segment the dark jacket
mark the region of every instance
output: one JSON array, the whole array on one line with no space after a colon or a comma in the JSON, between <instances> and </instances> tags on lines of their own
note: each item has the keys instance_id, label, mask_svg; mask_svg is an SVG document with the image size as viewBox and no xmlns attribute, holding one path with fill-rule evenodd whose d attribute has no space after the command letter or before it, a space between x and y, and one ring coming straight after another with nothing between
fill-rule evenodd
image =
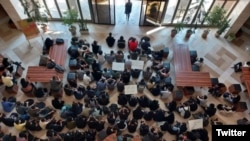
<instances>
[{"instance_id":1,"label":"dark jacket","mask_svg":"<svg viewBox=\"0 0 250 141\"><path fill-rule=\"evenodd\" d=\"M118 97L118 104L123 106L127 104L128 100L127 96L124 94L120 94Z\"/></svg>"},{"instance_id":2,"label":"dark jacket","mask_svg":"<svg viewBox=\"0 0 250 141\"><path fill-rule=\"evenodd\" d=\"M137 120L142 118L144 114L144 112L141 107L138 106L133 112L133 118L136 119L137 119Z\"/></svg>"},{"instance_id":3,"label":"dark jacket","mask_svg":"<svg viewBox=\"0 0 250 141\"><path fill-rule=\"evenodd\" d=\"M154 113L153 111L147 111L149 112L144 112L144 114L143 118L147 121L148 121L152 120Z\"/></svg>"},{"instance_id":4,"label":"dark jacket","mask_svg":"<svg viewBox=\"0 0 250 141\"><path fill-rule=\"evenodd\" d=\"M63 107L64 103L65 102L61 100L61 102L58 98L54 98L52 101L52 106L56 109L61 109Z\"/></svg>"},{"instance_id":5,"label":"dark jacket","mask_svg":"<svg viewBox=\"0 0 250 141\"><path fill-rule=\"evenodd\" d=\"M106 39L107 44L109 47L113 47L113 46L115 42L115 41L114 37L110 36L109 35Z\"/></svg>"},{"instance_id":6,"label":"dark jacket","mask_svg":"<svg viewBox=\"0 0 250 141\"><path fill-rule=\"evenodd\" d=\"M129 100L129 106L134 107L137 105L138 101L137 97L133 96L131 96Z\"/></svg>"},{"instance_id":7,"label":"dark jacket","mask_svg":"<svg viewBox=\"0 0 250 141\"><path fill-rule=\"evenodd\" d=\"M132 133L134 133L136 131L138 124L137 120L133 119L132 120L128 122L128 127L127 127L129 132Z\"/></svg>"},{"instance_id":8,"label":"dark jacket","mask_svg":"<svg viewBox=\"0 0 250 141\"><path fill-rule=\"evenodd\" d=\"M81 115L77 116L75 119L77 129L78 128L83 129L87 124L87 118L85 116Z\"/></svg>"}]
</instances>

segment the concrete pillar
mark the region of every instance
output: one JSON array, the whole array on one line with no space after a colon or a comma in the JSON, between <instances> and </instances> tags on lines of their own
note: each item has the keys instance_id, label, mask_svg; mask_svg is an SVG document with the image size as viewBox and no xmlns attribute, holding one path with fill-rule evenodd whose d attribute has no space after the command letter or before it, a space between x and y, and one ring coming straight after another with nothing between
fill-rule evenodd
<instances>
[{"instance_id":1,"label":"concrete pillar","mask_svg":"<svg viewBox=\"0 0 250 141\"><path fill-rule=\"evenodd\" d=\"M24 10L19 0L0 0L0 2L2 5L4 9L8 14L8 15L10 18L14 23L18 29L20 29L17 23L17 21L24 19L28 18L27 17L24 13Z\"/></svg>"},{"instance_id":2,"label":"concrete pillar","mask_svg":"<svg viewBox=\"0 0 250 141\"><path fill-rule=\"evenodd\" d=\"M230 20L231 18L231 25L227 31L226 30L225 35L227 35L231 33L236 33L243 25L247 20L249 18L250 14L250 1L248 0L239 0L238 4L236 6L232 12L229 17Z\"/></svg>"}]
</instances>

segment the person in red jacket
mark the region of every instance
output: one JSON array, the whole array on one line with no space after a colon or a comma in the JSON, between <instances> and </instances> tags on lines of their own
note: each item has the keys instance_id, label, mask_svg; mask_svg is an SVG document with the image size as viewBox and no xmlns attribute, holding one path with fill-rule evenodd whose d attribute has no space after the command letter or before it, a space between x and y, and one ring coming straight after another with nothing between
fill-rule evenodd
<instances>
[{"instance_id":1,"label":"person in red jacket","mask_svg":"<svg viewBox=\"0 0 250 141\"><path fill-rule=\"evenodd\" d=\"M135 38L131 37L128 42L128 46L130 51L135 51L138 46L138 42Z\"/></svg>"}]
</instances>

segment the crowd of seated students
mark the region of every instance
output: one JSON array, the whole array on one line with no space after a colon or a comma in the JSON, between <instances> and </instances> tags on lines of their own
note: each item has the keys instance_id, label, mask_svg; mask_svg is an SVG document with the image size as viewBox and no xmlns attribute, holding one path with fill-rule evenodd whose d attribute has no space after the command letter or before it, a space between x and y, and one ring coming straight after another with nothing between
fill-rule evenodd
<instances>
[{"instance_id":1,"label":"crowd of seated students","mask_svg":"<svg viewBox=\"0 0 250 141\"><path fill-rule=\"evenodd\" d=\"M128 46L131 52L142 48L139 46L143 45L142 50L148 54L152 53L153 66L142 71L140 70L131 69L130 62L127 62L130 58L126 59L123 51L119 50L115 54L112 50L109 54L104 55L98 42L94 40L93 44L86 44L85 41L72 37L72 45L68 51L71 57L81 60L87 64L81 64L80 69L82 73L81 77L76 85L67 84L63 85L63 81L54 75L49 84L50 86L46 92L40 87L41 93L48 93L55 98L51 102L51 107L44 104L44 101L39 102L25 101L24 103L16 102L14 103L17 113L10 110L11 114L7 116L1 112L0 120L7 126L13 127L20 133L18 137L27 139L31 136L30 131L39 131L46 130L46 134L49 141L60 140L82 140L95 141L97 136L105 141L107 138L114 137L118 139L129 138L139 138L132 135L138 127L141 140L145 139L161 141L165 130L175 135L186 133L186 125L183 123L175 122L175 117L173 112L177 112L185 118L189 117L186 113L187 111L191 112L196 110L194 101L191 100L180 106L176 107L172 110L168 107L169 111L161 109L157 100L152 100L145 95L140 96L134 95L124 95L124 86L131 82L131 76L136 79L142 72L145 79L138 80L137 86L140 93L144 93L146 87L152 94L152 96L163 96L167 97L167 92L172 92L174 86L169 82L161 80L169 77L169 70L163 66L163 51L152 52L146 49L146 45L150 44L148 39L144 39L139 44L136 38L129 39ZM107 60L108 65L112 65L112 62L126 62L128 66L124 71L115 71L108 68L104 68L103 63ZM73 97L77 102L68 103L66 104L62 97L52 93L58 93L63 90L66 97ZM110 103L110 93L116 88L119 93L117 103ZM164 122L163 126L149 126L147 121ZM22 86L24 89L29 86L36 87L27 80L22 79ZM112 47L114 44L107 40L108 47ZM57 118L54 117L55 112L58 112L61 117ZM65 134L60 132L65 128L69 129ZM107 122L103 121L103 116L107 116ZM136 52L139 53L136 59L139 59L142 52ZM124 130L128 130L129 134L123 134ZM93 61L88 61L88 57L92 57ZM158 76L152 76L154 71ZM72 129L85 129L80 131ZM106 134L101 136L102 131ZM77 46L76 51L73 46ZM79 138L75 138L76 134ZM109 34L109 37L113 36ZM94 83L96 85L90 85ZM92 56L88 55L95 54ZM36 92L36 97L38 97Z\"/></svg>"}]
</instances>

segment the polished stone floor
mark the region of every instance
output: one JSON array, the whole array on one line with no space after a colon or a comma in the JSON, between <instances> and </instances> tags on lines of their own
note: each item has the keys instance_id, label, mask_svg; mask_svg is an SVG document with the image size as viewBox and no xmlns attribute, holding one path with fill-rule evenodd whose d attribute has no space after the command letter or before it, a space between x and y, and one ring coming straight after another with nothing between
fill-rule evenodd
<instances>
[{"instance_id":1,"label":"polished stone floor","mask_svg":"<svg viewBox=\"0 0 250 141\"><path fill-rule=\"evenodd\" d=\"M146 35L150 37L152 46L153 48L157 46L162 45L170 48L170 53L166 61L171 63L171 70L170 75L175 83L174 75L173 52L174 44L179 43L187 44L191 50L196 50L198 53L198 57L204 57L204 62L201 71L208 72L210 73L210 77L218 77L220 82L224 83L228 86L235 83L240 83L239 80L240 73L235 73L231 67L237 62L242 61L250 60L250 56L249 45L250 47L249 35L245 34L242 35L237 43L232 43L221 37L219 38L215 38L214 34L216 30L212 28L206 40L202 39L201 35L204 29L197 29L188 41L184 39L186 29L177 34L176 38L171 38L170 35L171 27L144 27L134 26L130 24L125 24L112 26L108 25L100 25L88 24L89 33L81 36L79 32L77 36L86 40L91 43L96 39L101 46L104 53L108 53L112 50L118 50L116 45L112 48L107 47L105 40L109 32L112 32L114 37L117 39L122 35L127 39L132 36L138 39ZM39 56L42 52L43 40L47 37L68 39L70 42L71 35L67 28L59 22L51 22L49 25L49 31L29 39L24 36L20 31L13 29L9 29L6 24L0 24L0 51L2 55L16 61L22 61L23 66L26 68L29 66L37 66L39 61ZM250 119L250 103L249 98L243 91L240 93L241 97L241 101L245 101L249 108L244 112L238 112L234 113L229 116L225 116L218 112L216 113L216 117L225 124L236 124L236 120L243 117ZM160 101L160 107L165 109L164 102L171 101L172 98L162 101L159 97L153 97L147 89L143 92L149 97ZM199 95L208 95L207 88L196 87L194 96ZM222 98L215 98L209 95L208 103L226 103ZM16 96L19 101L24 100L28 98L20 91ZM113 92L110 96L112 102L116 103L118 94L117 92ZM75 98L63 96L63 98L67 103L71 103ZM46 139L45 132L36 132L35 135ZM170 135L169 133L165 133L164 136L167 140L173 140L174 136ZM11 132L16 133L15 129L1 128L7 133ZM177 114L175 114L177 121L187 122L189 120L184 120ZM7 95L2 86L0 90L1 97ZM68 57L65 66L68 72L69 70L68 65ZM47 104L51 105L50 101L51 97L47 98ZM206 127L209 131L211 137L211 126ZM132 80L130 84L134 84L138 80ZM148 124L157 125L162 123L155 123L152 122ZM25 70L22 77L25 77L27 69ZM125 54L128 55L128 50L124 49ZM58 118L59 112L54 115ZM146 65L150 65L150 61L148 61ZM242 89L246 88L242 85L241 85ZM3 108L0 106L1 112ZM5 126L0 123L1 126Z\"/></svg>"}]
</instances>

